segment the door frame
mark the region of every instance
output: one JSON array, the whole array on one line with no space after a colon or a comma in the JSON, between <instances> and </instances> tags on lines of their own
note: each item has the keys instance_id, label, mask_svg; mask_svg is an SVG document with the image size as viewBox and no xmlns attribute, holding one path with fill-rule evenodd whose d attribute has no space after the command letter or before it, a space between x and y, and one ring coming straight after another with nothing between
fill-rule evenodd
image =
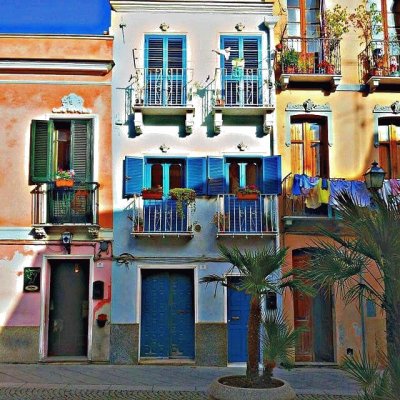
<instances>
[{"instance_id":1,"label":"door frame","mask_svg":"<svg viewBox=\"0 0 400 400\"><path fill-rule=\"evenodd\" d=\"M194 307L194 331L198 320L198 266L194 265L138 265L137 284L136 309L136 321L135 321L138 325L138 360L142 359L140 358L141 341L141 315L142 293L142 270L193 270L193 291L194 299L193 297ZM194 353L196 359L196 351L195 334L194 337Z\"/></svg>"},{"instance_id":2,"label":"door frame","mask_svg":"<svg viewBox=\"0 0 400 400\"><path fill-rule=\"evenodd\" d=\"M63 260L67 261L74 260L89 260L89 288L88 293L89 297L88 302L88 339L87 359L91 361L92 355L93 320L93 303L92 294L93 288L94 256L82 255L44 255L43 258L41 270L41 289L40 316L39 341L39 360L45 360L48 356L48 337L49 317L50 295L51 263L52 260Z\"/></svg>"}]
</instances>

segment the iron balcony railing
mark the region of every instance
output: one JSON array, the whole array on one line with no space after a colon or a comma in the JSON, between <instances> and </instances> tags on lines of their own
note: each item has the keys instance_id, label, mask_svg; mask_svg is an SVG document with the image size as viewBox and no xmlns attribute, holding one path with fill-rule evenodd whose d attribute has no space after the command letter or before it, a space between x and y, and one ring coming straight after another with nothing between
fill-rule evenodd
<instances>
[{"instance_id":1,"label":"iron balcony railing","mask_svg":"<svg viewBox=\"0 0 400 400\"><path fill-rule=\"evenodd\" d=\"M298 196L292 195L293 175L289 174L290 175L286 176L282 182L283 212L283 217L305 217L309 218L316 217L321 217L334 218L336 217L334 208L329 205L325 204L321 204L321 206L315 209L309 208L306 207L306 196L302 195Z\"/></svg>"},{"instance_id":2,"label":"iron balcony railing","mask_svg":"<svg viewBox=\"0 0 400 400\"><path fill-rule=\"evenodd\" d=\"M53 181L48 183L39 185L32 190L32 225L82 224L98 225L98 192L99 184L94 182L86 183L79 183L75 182L73 187L56 187Z\"/></svg>"},{"instance_id":3,"label":"iron balcony railing","mask_svg":"<svg viewBox=\"0 0 400 400\"><path fill-rule=\"evenodd\" d=\"M133 89L133 98L130 99L133 101L133 106L162 106L171 107L186 106L188 102L190 93L188 84L192 79L192 69L180 68L146 68L142 69L136 69L133 75L133 84L129 87L129 91Z\"/></svg>"},{"instance_id":4,"label":"iron balcony railing","mask_svg":"<svg viewBox=\"0 0 400 400\"><path fill-rule=\"evenodd\" d=\"M218 235L226 234L231 235L274 234L278 232L277 205L277 196L273 195L260 195L254 200L239 200L236 195L229 194L218 195L217 211L214 217L214 222L217 227Z\"/></svg>"},{"instance_id":5,"label":"iron balcony railing","mask_svg":"<svg viewBox=\"0 0 400 400\"><path fill-rule=\"evenodd\" d=\"M132 233L136 235L145 234L159 234L163 235L168 234L192 234L191 212L185 202L182 203L182 213L177 206L177 200L169 199L154 200L144 199L140 196L134 196L132 204L130 208L132 223Z\"/></svg>"},{"instance_id":6,"label":"iron balcony railing","mask_svg":"<svg viewBox=\"0 0 400 400\"><path fill-rule=\"evenodd\" d=\"M216 73L214 96L214 106L246 107L260 107L272 104L271 91L272 88L268 85L269 80L268 70L257 68L234 67L228 68L217 68Z\"/></svg>"},{"instance_id":7,"label":"iron balcony railing","mask_svg":"<svg viewBox=\"0 0 400 400\"><path fill-rule=\"evenodd\" d=\"M359 54L358 59L360 75L360 80L365 81L372 76L385 76L400 77L400 43L397 39L389 40L372 40L367 46L364 51Z\"/></svg>"},{"instance_id":8,"label":"iron balcony railing","mask_svg":"<svg viewBox=\"0 0 400 400\"><path fill-rule=\"evenodd\" d=\"M340 40L328 38L286 38L281 41L282 47L279 59L282 74L296 74L341 75Z\"/></svg>"}]
</instances>

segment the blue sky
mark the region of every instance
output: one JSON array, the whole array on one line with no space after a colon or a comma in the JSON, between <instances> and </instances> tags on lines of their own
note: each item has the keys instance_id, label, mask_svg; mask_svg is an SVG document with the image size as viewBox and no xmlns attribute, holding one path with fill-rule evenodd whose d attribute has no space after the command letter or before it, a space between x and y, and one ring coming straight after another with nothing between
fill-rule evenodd
<instances>
[{"instance_id":1,"label":"blue sky","mask_svg":"<svg viewBox=\"0 0 400 400\"><path fill-rule=\"evenodd\" d=\"M108 0L0 0L0 33L35 33L82 34L103 34L103 31L108 30L110 23L110 8Z\"/></svg>"}]
</instances>

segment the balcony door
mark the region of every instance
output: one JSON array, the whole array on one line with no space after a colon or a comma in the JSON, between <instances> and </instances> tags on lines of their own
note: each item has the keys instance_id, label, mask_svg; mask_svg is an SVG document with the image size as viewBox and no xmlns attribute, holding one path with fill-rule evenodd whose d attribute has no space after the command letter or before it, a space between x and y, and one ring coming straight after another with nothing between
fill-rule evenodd
<instances>
[{"instance_id":1,"label":"balcony door","mask_svg":"<svg viewBox=\"0 0 400 400\"><path fill-rule=\"evenodd\" d=\"M145 105L158 106L186 106L186 82L187 78L186 63L186 37L178 35L165 36L155 35L145 36Z\"/></svg>"},{"instance_id":2,"label":"balcony door","mask_svg":"<svg viewBox=\"0 0 400 400\"><path fill-rule=\"evenodd\" d=\"M289 38L289 47L293 48L297 51L303 53L314 53L318 51L319 43L316 39L320 38L321 34L320 28L321 24L320 18L321 12L321 4L320 0L288 0L287 3L288 20L287 27L287 35Z\"/></svg>"},{"instance_id":3,"label":"balcony door","mask_svg":"<svg viewBox=\"0 0 400 400\"><path fill-rule=\"evenodd\" d=\"M222 49L230 49L229 60L221 55L221 71L222 97L225 101L225 106L255 106L262 105L262 79L261 38L259 37L237 36L222 36L220 45Z\"/></svg>"},{"instance_id":4,"label":"balcony door","mask_svg":"<svg viewBox=\"0 0 400 400\"><path fill-rule=\"evenodd\" d=\"M379 134L379 165L385 170L387 178L392 179L400 177L400 121L393 121L382 119L379 122L378 132Z\"/></svg>"}]
</instances>

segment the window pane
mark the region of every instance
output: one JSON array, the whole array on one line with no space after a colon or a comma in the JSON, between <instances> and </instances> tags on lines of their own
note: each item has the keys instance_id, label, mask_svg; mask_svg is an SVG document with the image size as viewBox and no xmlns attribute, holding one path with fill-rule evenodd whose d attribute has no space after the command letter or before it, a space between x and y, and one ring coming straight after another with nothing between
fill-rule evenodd
<instances>
[{"instance_id":1,"label":"window pane","mask_svg":"<svg viewBox=\"0 0 400 400\"><path fill-rule=\"evenodd\" d=\"M312 144L311 147L312 158L310 167L310 171L305 172L309 174L312 176L321 176L321 168L320 170L321 162L321 146L318 144Z\"/></svg>"},{"instance_id":2,"label":"window pane","mask_svg":"<svg viewBox=\"0 0 400 400\"><path fill-rule=\"evenodd\" d=\"M303 166L304 162L303 155L303 146L302 142L297 144L292 144L291 147L291 168L292 174L303 174Z\"/></svg>"},{"instance_id":3,"label":"window pane","mask_svg":"<svg viewBox=\"0 0 400 400\"><path fill-rule=\"evenodd\" d=\"M257 164L255 163L248 163L246 166L246 185L252 185L257 186Z\"/></svg>"},{"instance_id":4,"label":"window pane","mask_svg":"<svg viewBox=\"0 0 400 400\"><path fill-rule=\"evenodd\" d=\"M229 193L236 193L240 186L239 175L239 167L238 163L231 163L229 167Z\"/></svg>"},{"instance_id":5,"label":"window pane","mask_svg":"<svg viewBox=\"0 0 400 400\"><path fill-rule=\"evenodd\" d=\"M310 123L309 126L310 140L313 141L319 141L320 139L321 127L320 125L315 123Z\"/></svg>"},{"instance_id":6,"label":"window pane","mask_svg":"<svg viewBox=\"0 0 400 400\"><path fill-rule=\"evenodd\" d=\"M169 189L180 188L182 187L182 166L179 164L174 164L170 166L169 173Z\"/></svg>"},{"instance_id":7,"label":"window pane","mask_svg":"<svg viewBox=\"0 0 400 400\"><path fill-rule=\"evenodd\" d=\"M58 122L58 120L55 124L55 128L57 131L57 169L68 170L72 169L71 168L70 156L71 150L71 126L70 122Z\"/></svg>"},{"instance_id":8,"label":"window pane","mask_svg":"<svg viewBox=\"0 0 400 400\"><path fill-rule=\"evenodd\" d=\"M297 37L301 36L300 33L300 24L298 23L288 23L287 27L288 31L288 36L293 37ZM295 49L298 50L299 52L299 49Z\"/></svg>"},{"instance_id":9,"label":"window pane","mask_svg":"<svg viewBox=\"0 0 400 400\"><path fill-rule=\"evenodd\" d=\"M319 0L306 0L306 8L309 9L319 9Z\"/></svg>"},{"instance_id":10,"label":"window pane","mask_svg":"<svg viewBox=\"0 0 400 400\"><path fill-rule=\"evenodd\" d=\"M394 136L396 141L400 141L400 126L394 126L393 128L395 132L394 131Z\"/></svg>"},{"instance_id":11,"label":"window pane","mask_svg":"<svg viewBox=\"0 0 400 400\"><path fill-rule=\"evenodd\" d=\"M153 188L162 187L163 181L163 169L161 164L153 164L151 168L151 187Z\"/></svg>"},{"instance_id":12,"label":"window pane","mask_svg":"<svg viewBox=\"0 0 400 400\"><path fill-rule=\"evenodd\" d=\"M317 23L319 20L319 15L318 11L314 10L310 10L306 11L306 20L308 24L315 23Z\"/></svg>"},{"instance_id":13,"label":"window pane","mask_svg":"<svg viewBox=\"0 0 400 400\"><path fill-rule=\"evenodd\" d=\"M313 38L320 37L320 26L316 24L309 24L311 25L307 25L306 31L307 33L307 37L309 38ZM318 49L319 45L320 44L316 42L309 44L313 46L313 50L315 53Z\"/></svg>"},{"instance_id":14,"label":"window pane","mask_svg":"<svg viewBox=\"0 0 400 400\"><path fill-rule=\"evenodd\" d=\"M297 7L301 6L299 4L299 0L287 0L287 6L290 7Z\"/></svg>"},{"instance_id":15,"label":"window pane","mask_svg":"<svg viewBox=\"0 0 400 400\"><path fill-rule=\"evenodd\" d=\"M303 131L303 125L301 124L292 124L291 127L291 139L292 141L297 140L304 140Z\"/></svg>"},{"instance_id":16,"label":"window pane","mask_svg":"<svg viewBox=\"0 0 400 400\"><path fill-rule=\"evenodd\" d=\"M300 22L300 9L288 9L288 21L289 23Z\"/></svg>"},{"instance_id":17,"label":"window pane","mask_svg":"<svg viewBox=\"0 0 400 400\"><path fill-rule=\"evenodd\" d=\"M385 125L382 125L378 127L378 131L379 141L382 142L389 141L389 126Z\"/></svg>"}]
</instances>

